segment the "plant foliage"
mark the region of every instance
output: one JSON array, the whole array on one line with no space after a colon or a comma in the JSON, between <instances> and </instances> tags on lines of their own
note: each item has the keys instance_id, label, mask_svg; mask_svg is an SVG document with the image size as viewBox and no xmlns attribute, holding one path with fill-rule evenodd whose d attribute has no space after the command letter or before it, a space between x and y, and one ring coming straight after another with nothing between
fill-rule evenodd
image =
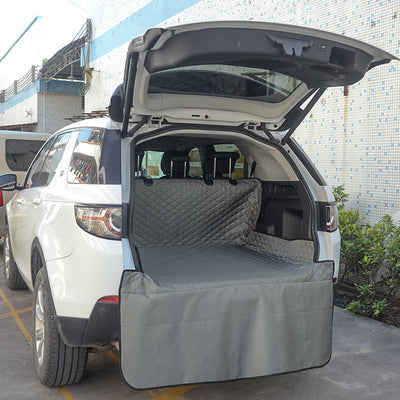
<instances>
[{"instance_id":1,"label":"plant foliage","mask_svg":"<svg viewBox=\"0 0 400 400\"><path fill-rule=\"evenodd\" d=\"M396 225L390 216L386 215L374 225L363 222L363 218L358 211L345 209L345 203L349 200L342 185L334 188L333 192L338 205L340 229L342 239L341 246L341 269L340 282L355 281L355 287L359 297L350 303L346 309L359 314L379 319L390 320L398 326L400 318L400 225Z\"/></svg>"}]
</instances>

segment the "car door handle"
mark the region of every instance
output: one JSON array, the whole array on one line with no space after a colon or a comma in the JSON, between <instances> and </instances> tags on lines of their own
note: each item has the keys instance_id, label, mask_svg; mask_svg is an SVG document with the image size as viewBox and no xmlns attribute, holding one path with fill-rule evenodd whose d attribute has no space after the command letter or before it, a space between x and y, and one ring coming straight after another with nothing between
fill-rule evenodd
<instances>
[{"instance_id":1,"label":"car door handle","mask_svg":"<svg viewBox=\"0 0 400 400\"><path fill-rule=\"evenodd\" d=\"M32 200L32 203L36 205L40 205L42 201L40 198L36 198Z\"/></svg>"}]
</instances>

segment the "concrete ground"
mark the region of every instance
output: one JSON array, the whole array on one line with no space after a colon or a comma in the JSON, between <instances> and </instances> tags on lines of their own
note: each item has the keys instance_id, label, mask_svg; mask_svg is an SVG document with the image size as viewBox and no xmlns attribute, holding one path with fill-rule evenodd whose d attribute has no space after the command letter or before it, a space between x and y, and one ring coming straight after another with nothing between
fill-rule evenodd
<instances>
[{"instance_id":1,"label":"concrete ground","mask_svg":"<svg viewBox=\"0 0 400 400\"><path fill-rule=\"evenodd\" d=\"M283 375L214 384L206 384L142 391L133 390L125 384L119 372L118 353L114 351L108 351L90 354L86 373L81 383L65 388L48 388L41 385L35 375L32 355L31 340L32 318L31 307L32 297L29 291L10 291L5 286L3 276L3 266L0 266L0 400L41 399L70 400L109 399L189 400L232 399L249 400L287 400L340 399L347 400L360 399L398 400L400 396L400 329L375 321L353 315L339 308L334 310L333 354L330 363L322 368Z\"/></svg>"}]
</instances>

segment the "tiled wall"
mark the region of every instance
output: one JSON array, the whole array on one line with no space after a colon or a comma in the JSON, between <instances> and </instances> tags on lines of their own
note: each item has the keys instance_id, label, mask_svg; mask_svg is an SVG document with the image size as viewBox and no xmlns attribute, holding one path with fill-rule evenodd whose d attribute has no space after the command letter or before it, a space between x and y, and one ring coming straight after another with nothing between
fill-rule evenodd
<instances>
[{"instance_id":1,"label":"tiled wall","mask_svg":"<svg viewBox=\"0 0 400 400\"><path fill-rule=\"evenodd\" d=\"M348 88L346 96L343 88L329 89L296 132L295 136L316 164L330 186L343 184L350 195L349 206L359 209L368 221L375 222L386 213L391 215L400 209L400 135L399 131L400 105L400 63L396 61L390 64L375 68L360 82ZM163 26L199 21L216 20L254 20L301 25L346 35L369 43L399 56L400 40L400 0L198 0L174 0L175 13L164 18L154 9L162 0L142 0L144 10L149 10L148 15L141 16L143 29L156 25ZM113 71L109 79L122 79L122 74L115 72L123 70L121 57L115 60L109 53L96 61L96 69ZM96 12L100 13L101 7L96 7L93 20L96 25ZM97 100L102 88L93 89ZM99 80L104 82L107 78L104 72ZM122 5L127 0L115 0ZM116 26L121 21L115 21Z\"/></svg>"},{"instance_id":2,"label":"tiled wall","mask_svg":"<svg viewBox=\"0 0 400 400\"><path fill-rule=\"evenodd\" d=\"M400 209L400 135L399 131L400 103L400 63L396 61L370 71L362 81L348 88L347 97L342 88L329 89L295 135L308 153L330 185L344 184L346 189L350 194L349 206L359 209L368 221L375 222L386 213L391 215ZM279 1L283 4L298 4L291 13L288 22L331 31L353 37L367 42L399 56L400 40L400 1L350 0L322 1L311 0L298 2Z\"/></svg>"}]
</instances>

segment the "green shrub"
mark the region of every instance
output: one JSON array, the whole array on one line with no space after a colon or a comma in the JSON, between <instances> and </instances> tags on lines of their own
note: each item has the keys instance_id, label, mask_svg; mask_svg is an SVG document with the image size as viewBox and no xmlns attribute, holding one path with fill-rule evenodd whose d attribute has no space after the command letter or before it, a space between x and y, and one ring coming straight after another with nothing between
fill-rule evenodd
<instances>
[{"instance_id":1,"label":"green shrub","mask_svg":"<svg viewBox=\"0 0 400 400\"><path fill-rule=\"evenodd\" d=\"M342 185L333 189L339 212L339 223L342 240L341 245L341 267L340 282L347 279L349 275L356 280L355 286L358 293L358 298L350 303L346 309L355 313L381 319L391 319L397 326L400 315L400 226L395 224L390 216L386 215L374 225L363 223L363 218L358 211L344 209L348 197Z\"/></svg>"},{"instance_id":2,"label":"green shrub","mask_svg":"<svg viewBox=\"0 0 400 400\"><path fill-rule=\"evenodd\" d=\"M359 275L359 270L364 257L365 243L365 231L369 225L367 224L363 224L363 216L361 216L358 210L345 210L345 204L348 199L349 195L345 193L343 185L333 188L333 192L338 209L339 219L339 228L341 236L341 259L340 280L348 278L349 273Z\"/></svg>"}]
</instances>

